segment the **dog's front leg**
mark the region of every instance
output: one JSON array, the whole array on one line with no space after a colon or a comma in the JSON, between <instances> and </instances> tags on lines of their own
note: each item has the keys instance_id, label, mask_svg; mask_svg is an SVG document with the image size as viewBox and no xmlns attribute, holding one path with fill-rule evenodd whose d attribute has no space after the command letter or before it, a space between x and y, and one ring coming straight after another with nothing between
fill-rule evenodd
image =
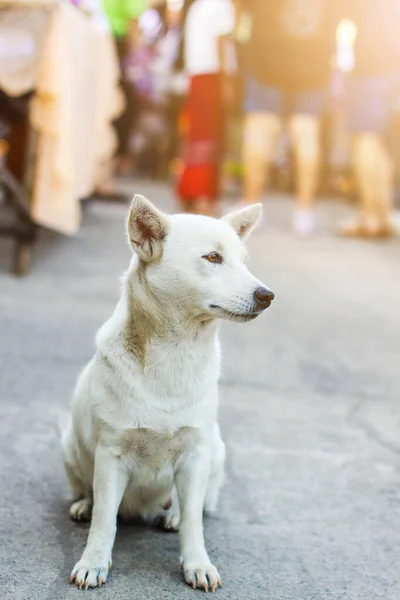
<instances>
[{"instance_id":1,"label":"dog's front leg","mask_svg":"<svg viewBox=\"0 0 400 600\"><path fill-rule=\"evenodd\" d=\"M129 474L121 460L104 447L100 446L96 449L95 458L93 488L94 501L91 526L86 547L80 560L71 571L70 583L75 582L79 589L100 586L106 581L111 562L111 555L116 532L117 515L120 503L128 482Z\"/></svg>"},{"instance_id":2,"label":"dog's front leg","mask_svg":"<svg viewBox=\"0 0 400 600\"><path fill-rule=\"evenodd\" d=\"M203 508L210 469L210 458L209 449L200 448L180 457L176 475L176 484L181 512L181 522L179 531L181 551L181 561L186 582L194 588L200 587L207 591L214 591L217 585L221 585L221 580L218 572L209 559L205 546L203 531Z\"/></svg>"}]
</instances>

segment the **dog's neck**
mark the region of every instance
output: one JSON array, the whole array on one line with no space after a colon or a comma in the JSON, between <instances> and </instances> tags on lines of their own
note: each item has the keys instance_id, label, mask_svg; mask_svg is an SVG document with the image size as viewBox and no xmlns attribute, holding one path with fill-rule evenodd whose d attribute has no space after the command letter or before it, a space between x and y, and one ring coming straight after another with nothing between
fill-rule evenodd
<instances>
[{"instance_id":1,"label":"dog's neck","mask_svg":"<svg viewBox=\"0 0 400 600\"><path fill-rule=\"evenodd\" d=\"M170 343L176 344L184 341L188 342L201 339L205 342L213 343L217 330L216 321L200 315L194 315L186 312L181 303L177 302L172 303L166 302L164 298L157 297L147 283L144 264L138 263L128 271L125 281L122 299L125 306L126 321L124 331L124 344L129 353L133 354L140 364L144 366L150 348Z\"/></svg>"}]
</instances>

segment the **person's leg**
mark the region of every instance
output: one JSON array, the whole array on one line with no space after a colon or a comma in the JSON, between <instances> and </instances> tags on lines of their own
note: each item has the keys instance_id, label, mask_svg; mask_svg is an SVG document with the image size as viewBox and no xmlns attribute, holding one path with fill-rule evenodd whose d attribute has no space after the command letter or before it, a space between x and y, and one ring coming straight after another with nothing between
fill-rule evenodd
<instances>
[{"instance_id":1,"label":"person's leg","mask_svg":"<svg viewBox=\"0 0 400 600\"><path fill-rule=\"evenodd\" d=\"M249 203L259 202L266 185L267 185L270 168L277 142L281 129L281 122L277 114L266 112L250 112L245 116L243 138L243 163L244 175L243 179L244 191L243 196L244 202Z\"/></svg>"},{"instance_id":2,"label":"person's leg","mask_svg":"<svg viewBox=\"0 0 400 600\"><path fill-rule=\"evenodd\" d=\"M377 154L377 163L379 166L379 173L377 177L377 199L375 207L376 214L380 225L380 233L385 235L393 233L393 223L392 218L393 200L395 180L395 171L393 158L390 153L384 140L380 138L379 148Z\"/></svg>"},{"instance_id":3,"label":"person's leg","mask_svg":"<svg viewBox=\"0 0 400 600\"><path fill-rule=\"evenodd\" d=\"M294 227L297 232L305 235L311 233L314 227L314 222L312 210L314 206L318 182L320 163L320 122L317 117L305 114L297 114L292 117L289 122L289 130L292 140L296 163L297 181L297 209L295 217Z\"/></svg>"},{"instance_id":4,"label":"person's leg","mask_svg":"<svg viewBox=\"0 0 400 600\"><path fill-rule=\"evenodd\" d=\"M130 138L137 117L138 109L138 99L136 91L132 83L127 80L123 67L123 63L129 51L129 42L125 37L116 40L116 44L120 66L120 85L125 101L125 107L123 112L114 122L118 140L118 144L115 169L123 174L130 174L132 167L132 159L129 148Z\"/></svg>"},{"instance_id":5,"label":"person's leg","mask_svg":"<svg viewBox=\"0 0 400 600\"><path fill-rule=\"evenodd\" d=\"M349 91L347 106L349 129L353 136L353 163L354 174L359 193L359 212L354 222L341 228L340 233L346 235L375 237L392 233L391 212L392 197L394 185L394 169L391 156L384 137L389 122L392 98L395 92L399 88L398 74L367 78L363 78L353 81Z\"/></svg>"},{"instance_id":6,"label":"person's leg","mask_svg":"<svg viewBox=\"0 0 400 600\"><path fill-rule=\"evenodd\" d=\"M355 136L353 144L353 166L360 197L360 210L358 218L353 225L345 229L343 233L366 235L377 235L390 233L391 227L391 207L393 187L393 169L392 160L381 135L374 133L360 133Z\"/></svg>"}]
</instances>

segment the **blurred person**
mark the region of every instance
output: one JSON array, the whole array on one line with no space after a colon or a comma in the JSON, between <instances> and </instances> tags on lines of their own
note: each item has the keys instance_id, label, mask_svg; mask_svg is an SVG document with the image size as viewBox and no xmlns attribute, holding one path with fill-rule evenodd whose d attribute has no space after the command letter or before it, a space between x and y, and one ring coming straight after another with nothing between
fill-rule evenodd
<instances>
[{"instance_id":1,"label":"blurred person","mask_svg":"<svg viewBox=\"0 0 400 600\"><path fill-rule=\"evenodd\" d=\"M159 40L163 39L165 31L161 11L150 7L139 17L137 34L135 41L123 62L123 66L126 77L137 94L137 111L134 130L132 132L130 147L132 151L136 170L143 175L157 176L159 169L160 156L165 145L166 135L161 106L162 98L157 80L159 76L155 64L158 59L159 50L158 45Z\"/></svg>"},{"instance_id":2,"label":"blurred person","mask_svg":"<svg viewBox=\"0 0 400 600\"><path fill-rule=\"evenodd\" d=\"M132 169L132 161L129 148L131 133L134 126L138 110L138 98L134 88L127 80L123 66L123 61L136 43L138 32L138 18L146 9L148 4L147 0L103 0L104 9L105 9L116 44L121 67L121 85L125 98L126 106L124 112L115 123L118 137L118 146L116 162L117 171L123 174L129 174Z\"/></svg>"},{"instance_id":3,"label":"blurred person","mask_svg":"<svg viewBox=\"0 0 400 600\"><path fill-rule=\"evenodd\" d=\"M102 0L107 15L110 23L111 29L116 40L120 41L127 36L130 24L133 19L138 19L141 14L145 11L148 6L148 0Z\"/></svg>"},{"instance_id":4,"label":"blurred person","mask_svg":"<svg viewBox=\"0 0 400 600\"><path fill-rule=\"evenodd\" d=\"M175 66L178 56L182 37L181 26L181 10L183 2L179 0L168 0L165 15L165 34L159 41L157 45L157 58L153 66L156 78L157 93L162 104L164 117L168 131L168 144L165 153L166 166L172 170L179 153L179 144L178 121L179 115L182 108L187 88L186 77L181 73L176 73Z\"/></svg>"},{"instance_id":5,"label":"blurred person","mask_svg":"<svg viewBox=\"0 0 400 600\"><path fill-rule=\"evenodd\" d=\"M186 0L183 7L182 23L183 33L180 56L184 70L190 79L187 107L187 128L183 154L183 169L178 180L177 193L183 210L212 215L217 215L219 211L219 200L224 128L224 93L226 89L227 78L225 68L224 44L228 35L232 32L235 20L233 3L229 0Z\"/></svg>"},{"instance_id":6,"label":"blurred person","mask_svg":"<svg viewBox=\"0 0 400 600\"><path fill-rule=\"evenodd\" d=\"M167 176L169 163L176 157L178 145L177 120L186 86L179 74L175 73L174 67L177 57L181 38L179 4L174 0L167 3L158 4L156 9L147 9L139 19L139 38L135 48L125 60L125 68L128 78L136 89L140 100L140 111L132 139L135 167L148 175Z\"/></svg>"},{"instance_id":7,"label":"blurred person","mask_svg":"<svg viewBox=\"0 0 400 600\"><path fill-rule=\"evenodd\" d=\"M384 237L393 234L392 211L392 204L394 193L394 169L392 157L389 150L388 137L390 133L391 118L395 111L400 95L400 3L396 0L353 0L349 3L348 14L356 26L354 49L355 61L349 84L347 103L347 119L349 131L353 136L353 167L360 200L360 211L355 221L341 229L342 234L351 236L372 237Z\"/></svg>"},{"instance_id":8,"label":"blurred person","mask_svg":"<svg viewBox=\"0 0 400 600\"><path fill-rule=\"evenodd\" d=\"M335 50L335 34L343 9L342 3L325 0L276 0L272 2L262 2L255 0L242 0L240 8L237 12L237 32L244 46L244 67L246 78L244 136L243 134L244 203L258 202L268 181L271 165L282 130L283 119L287 120L288 130L293 147L296 165L296 186L297 208L294 216L293 227L298 234L307 235L314 230L314 218L313 209L318 183L321 156L320 141L320 119L324 109L325 92L330 74L330 62Z\"/></svg>"},{"instance_id":9,"label":"blurred person","mask_svg":"<svg viewBox=\"0 0 400 600\"><path fill-rule=\"evenodd\" d=\"M155 91L155 80L152 68L157 52L156 44L158 37L162 34L163 24L158 11L151 9L147 9L140 18L133 32L134 40L129 49L122 63L125 76L131 85L135 87L142 104L150 103L153 100Z\"/></svg>"}]
</instances>

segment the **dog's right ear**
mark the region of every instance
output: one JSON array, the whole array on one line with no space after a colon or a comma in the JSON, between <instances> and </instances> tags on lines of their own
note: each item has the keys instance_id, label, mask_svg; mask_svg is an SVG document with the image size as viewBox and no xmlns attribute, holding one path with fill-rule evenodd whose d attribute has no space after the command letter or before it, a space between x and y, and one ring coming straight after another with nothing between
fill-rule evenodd
<instances>
[{"instance_id":1,"label":"dog's right ear","mask_svg":"<svg viewBox=\"0 0 400 600\"><path fill-rule=\"evenodd\" d=\"M240 239L245 240L253 230L261 215L262 209L261 203L256 204L251 204L237 211L230 213L223 218L224 221L228 222L238 235Z\"/></svg>"},{"instance_id":2,"label":"dog's right ear","mask_svg":"<svg viewBox=\"0 0 400 600\"><path fill-rule=\"evenodd\" d=\"M136 194L132 202L128 219L127 227L130 244L141 260L145 262L152 262L161 258L164 240L168 230L168 217L160 211L142 195Z\"/></svg>"}]
</instances>

